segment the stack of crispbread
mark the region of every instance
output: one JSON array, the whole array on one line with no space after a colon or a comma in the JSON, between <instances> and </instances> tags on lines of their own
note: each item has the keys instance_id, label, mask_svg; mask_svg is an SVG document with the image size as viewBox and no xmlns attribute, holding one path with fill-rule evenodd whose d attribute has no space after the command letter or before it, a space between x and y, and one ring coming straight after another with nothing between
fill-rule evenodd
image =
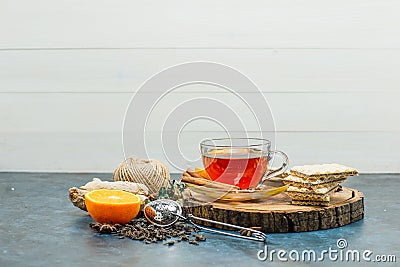
<instances>
[{"instance_id":1,"label":"stack of crispbread","mask_svg":"<svg viewBox=\"0 0 400 267\"><path fill-rule=\"evenodd\" d=\"M317 165L312 165L296 166L290 169L290 175L283 179L283 182L289 186L287 193L292 197L292 204L298 205L327 206L330 204L330 195L337 190L340 184L346 180L348 176L353 176L358 174L358 170L343 165L335 164L321 164Z\"/></svg>"}]
</instances>

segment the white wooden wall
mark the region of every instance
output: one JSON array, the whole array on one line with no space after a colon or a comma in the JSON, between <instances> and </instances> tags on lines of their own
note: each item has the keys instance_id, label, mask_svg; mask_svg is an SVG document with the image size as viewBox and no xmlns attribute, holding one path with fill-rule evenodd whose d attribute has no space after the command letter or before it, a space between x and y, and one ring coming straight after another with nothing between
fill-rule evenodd
<instances>
[{"instance_id":1,"label":"white wooden wall","mask_svg":"<svg viewBox=\"0 0 400 267\"><path fill-rule=\"evenodd\" d=\"M64 171L73 172L102 171L111 172L122 159L122 124L125 111L132 95L147 78L165 68L179 63L202 60L227 64L243 72L259 86L268 100L275 118L277 133L276 146L290 155L292 165L319 162L337 162L356 167L363 172L400 172L400 104L400 0L333 0L193 1L136 1L66 0L10 1L0 0L0 171ZM214 134L199 126L184 133L193 139ZM150 150L163 161L161 148L155 145ZM194 95L200 92L180 92L177 97Z\"/></svg>"}]
</instances>

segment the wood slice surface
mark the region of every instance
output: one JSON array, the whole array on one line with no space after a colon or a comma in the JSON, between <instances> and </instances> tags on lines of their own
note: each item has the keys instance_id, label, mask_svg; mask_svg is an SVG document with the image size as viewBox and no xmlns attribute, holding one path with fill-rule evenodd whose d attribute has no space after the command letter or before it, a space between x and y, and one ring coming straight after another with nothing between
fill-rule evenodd
<instances>
[{"instance_id":1,"label":"wood slice surface","mask_svg":"<svg viewBox=\"0 0 400 267\"><path fill-rule=\"evenodd\" d=\"M239 225L245 227L261 227L261 231L268 233L301 232L328 229L343 226L362 219L364 215L364 207L363 194L359 191L354 189L343 187L343 190L335 193L331 196L331 205L326 207L312 206L305 206L291 205L290 198L285 192L280 194L257 202L229 202L217 201L212 202L203 195L190 192L186 198L183 210L185 214L192 214L196 216L231 224ZM200 223L205 226L228 229L223 227L209 223Z\"/></svg>"}]
</instances>

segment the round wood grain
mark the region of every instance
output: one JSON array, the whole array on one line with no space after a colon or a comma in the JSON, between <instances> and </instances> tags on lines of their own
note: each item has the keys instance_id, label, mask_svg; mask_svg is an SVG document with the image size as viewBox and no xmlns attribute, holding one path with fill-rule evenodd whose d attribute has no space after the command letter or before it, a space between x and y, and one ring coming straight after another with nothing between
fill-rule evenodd
<instances>
[{"instance_id":1,"label":"round wood grain","mask_svg":"<svg viewBox=\"0 0 400 267\"><path fill-rule=\"evenodd\" d=\"M299 206L290 204L290 197L285 193L257 202L207 202L207 199L202 195L191 192L191 197L185 198L184 212L187 214L192 214L196 216L231 224L239 225L245 227L261 227L262 232L271 233L300 232L327 229L343 226L362 219L364 215L364 209L363 194L354 189L343 187L342 191L334 193L331 197L331 205L326 207L308 206ZM212 227L221 228L220 226L207 223L203 223L203 225Z\"/></svg>"}]
</instances>

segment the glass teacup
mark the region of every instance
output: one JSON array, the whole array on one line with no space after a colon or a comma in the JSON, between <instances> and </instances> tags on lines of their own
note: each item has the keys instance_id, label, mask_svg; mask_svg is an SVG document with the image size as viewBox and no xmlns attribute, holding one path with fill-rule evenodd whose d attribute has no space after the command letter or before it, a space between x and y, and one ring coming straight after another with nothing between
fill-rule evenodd
<instances>
[{"instance_id":1,"label":"glass teacup","mask_svg":"<svg viewBox=\"0 0 400 267\"><path fill-rule=\"evenodd\" d=\"M202 141L200 145L201 149L203 164L208 174L212 180L228 184L237 186L242 189L255 188L266 179L276 176L286 171L289 162L286 154L280 151L270 151L271 143L268 139L252 138L219 138L217 139L207 139ZM268 164L271 160L273 154L281 156L283 160L281 167L271 172L266 176L264 176L268 168Z\"/></svg>"}]
</instances>

